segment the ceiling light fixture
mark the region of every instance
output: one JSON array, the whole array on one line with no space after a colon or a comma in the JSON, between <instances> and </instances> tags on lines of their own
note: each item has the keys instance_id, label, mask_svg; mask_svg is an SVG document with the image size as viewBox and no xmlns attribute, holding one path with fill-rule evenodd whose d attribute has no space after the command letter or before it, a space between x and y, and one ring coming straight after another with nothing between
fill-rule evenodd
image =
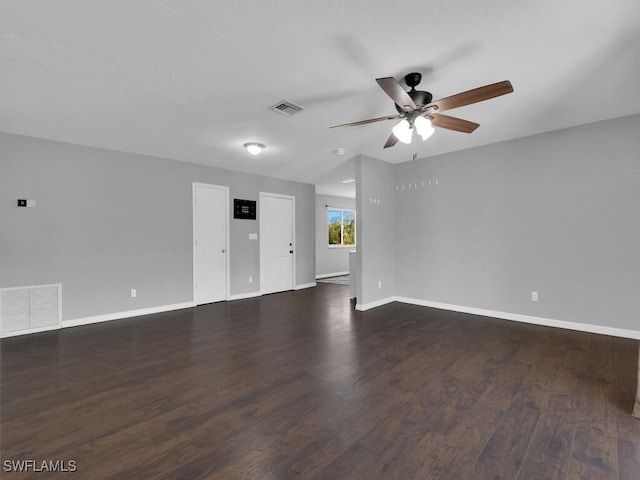
<instances>
[{"instance_id":1,"label":"ceiling light fixture","mask_svg":"<svg viewBox=\"0 0 640 480\"><path fill-rule=\"evenodd\" d=\"M348 179L345 179L340 182L346 184L355 182L355 179L351 179L352 178Z\"/></svg>"},{"instance_id":2,"label":"ceiling light fixture","mask_svg":"<svg viewBox=\"0 0 640 480\"><path fill-rule=\"evenodd\" d=\"M394 136L401 142L407 144L411 144L414 128L423 141L428 139L433 134L435 130L432 126L430 119L426 118L421 115L419 115L414 118L409 120L404 118L392 129Z\"/></svg>"},{"instance_id":3,"label":"ceiling light fixture","mask_svg":"<svg viewBox=\"0 0 640 480\"><path fill-rule=\"evenodd\" d=\"M265 147L265 145L260 143L254 142L248 142L250 143L245 143L244 146L251 155L258 155Z\"/></svg>"},{"instance_id":4,"label":"ceiling light fixture","mask_svg":"<svg viewBox=\"0 0 640 480\"><path fill-rule=\"evenodd\" d=\"M433 128L430 120L422 116L418 116L414 121L414 125L417 132L421 137L423 141L427 139L434 133L435 129Z\"/></svg>"},{"instance_id":5,"label":"ceiling light fixture","mask_svg":"<svg viewBox=\"0 0 640 480\"><path fill-rule=\"evenodd\" d=\"M393 127L392 131L396 138L401 142L406 144L410 144L412 137L413 129L409 122L405 119L402 119L397 125Z\"/></svg>"}]
</instances>

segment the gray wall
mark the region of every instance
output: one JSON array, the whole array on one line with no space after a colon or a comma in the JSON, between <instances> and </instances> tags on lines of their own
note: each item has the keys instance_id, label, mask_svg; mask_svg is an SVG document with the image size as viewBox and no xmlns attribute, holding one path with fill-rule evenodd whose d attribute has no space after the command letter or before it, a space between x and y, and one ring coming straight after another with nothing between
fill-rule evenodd
<instances>
[{"instance_id":1,"label":"gray wall","mask_svg":"<svg viewBox=\"0 0 640 480\"><path fill-rule=\"evenodd\" d=\"M396 295L417 299L639 331L640 282L640 115L636 115L539 135L401 164L396 167ZM539 302L531 302L531 291L539 291Z\"/></svg>"},{"instance_id":2,"label":"gray wall","mask_svg":"<svg viewBox=\"0 0 640 480\"><path fill-rule=\"evenodd\" d=\"M192 181L230 186L230 208L233 198L257 200L260 191L296 196L296 280L298 285L313 283L315 279L315 239L314 235L315 195L313 185L291 182L176 161L0 133L0 287L56 283L63 284L63 320L189 302L193 299L192 274ZM249 240L249 233L259 233L258 221L234 220L230 211L230 290L232 295L259 291L259 241ZM17 198L36 199L37 208L17 208ZM130 288L137 288L138 298L130 298Z\"/></svg>"},{"instance_id":3,"label":"gray wall","mask_svg":"<svg viewBox=\"0 0 640 480\"><path fill-rule=\"evenodd\" d=\"M316 250L316 275L320 275L344 272L349 270L349 265L348 252L355 249L355 247L330 248L328 245L328 225L327 206L348 209L355 209L355 201L354 199L316 194L316 234L315 238Z\"/></svg>"},{"instance_id":4,"label":"gray wall","mask_svg":"<svg viewBox=\"0 0 640 480\"><path fill-rule=\"evenodd\" d=\"M358 237L358 252L359 276L356 295L358 305L366 305L391 297L395 294L395 243L394 220L395 211L394 166L388 163L362 155L356 157L356 201ZM378 287L381 280L382 288Z\"/></svg>"}]
</instances>

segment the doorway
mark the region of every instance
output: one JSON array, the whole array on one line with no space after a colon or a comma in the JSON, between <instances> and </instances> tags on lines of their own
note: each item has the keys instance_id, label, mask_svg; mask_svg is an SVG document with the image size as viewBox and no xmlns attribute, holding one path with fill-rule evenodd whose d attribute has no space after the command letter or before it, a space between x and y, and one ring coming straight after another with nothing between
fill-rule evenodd
<instances>
[{"instance_id":1,"label":"doorway","mask_svg":"<svg viewBox=\"0 0 640 480\"><path fill-rule=\"evenodd\" d=\"M193 182L193 272L194 304L198 305L225 300L229 297L229 264L228 255L229 233L229 213L228 203L229 191L228 187L198 183Z\"/></svg>"},{"instance_id":2,"label":"doorway","mask_svg":"<svg viewBox=\"0 0 640 480\"><path fill-rule=\"evenodd\" d=\"M262 294L293 290L295 283L295 197L291 196L260 192L260 286Z\"/></svg>"}]
</instances>

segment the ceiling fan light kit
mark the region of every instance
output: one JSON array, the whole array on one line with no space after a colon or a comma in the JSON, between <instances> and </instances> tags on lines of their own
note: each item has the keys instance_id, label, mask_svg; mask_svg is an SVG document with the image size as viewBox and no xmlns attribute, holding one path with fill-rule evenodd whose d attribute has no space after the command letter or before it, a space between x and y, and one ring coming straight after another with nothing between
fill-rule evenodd
<instances>
[{"instance_id":1,"label":"ceiling fan light kit","mask_svg":"<svg viewBox=\"0 0 640 480\"><path fill-rule=\"evenodd\" d=\"M423 141L427 140L434 132L435 130L432 126L431 120L423 116L418 116L414 121L414 126L417 132L421 137Z\"/></svg>"},{"instance_id":2,"label":"ceiling fan light kit","mask_svg":"<svg viewBox=\"0 0 640 480\"><path fill-rule=\"evenodd\" d=\"M405 84L410 87L408 93L397 80L391 77L377 78L376 82L394 102L398 114L386 116L344 124L332 126L332 128L355 126L382 121L396 119L402 120L392 128L392 133L385 143L384 148L393 147L398 141L410 145L414 128L423 141L430 137L434 131L434 126L464 133L471 133L480 125L463 119L436 113L483 101L513 92L513 87L509 81L499 82L456 94L439 100L433 101L432 93L415 89L422 79L422 75L416 72L407 74L404 78Z\"/></svg>"},{"instance_id":3,"label":"ceiling fan light kit","mask_svg":"<svg viewBox=\"0 0 640 480\"><path fill-rule=\"evenodd\" d=\"M413 129L410 124L408 120L402 119L397 125L392 128L393 135L401 142L406 144L410 144L412 139Z\"/></svg>"}]
</instances>

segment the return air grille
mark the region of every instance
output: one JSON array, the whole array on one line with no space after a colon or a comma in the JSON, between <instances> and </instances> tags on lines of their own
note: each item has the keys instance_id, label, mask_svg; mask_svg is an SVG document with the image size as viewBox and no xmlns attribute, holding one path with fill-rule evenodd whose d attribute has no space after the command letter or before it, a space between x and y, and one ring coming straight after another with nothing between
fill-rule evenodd
<instances>
[{"instance_id":1,"label":"return air grille","mask_svg":"<svg viewBox=\"0 0 640 480\"><path fill-rule=\"evenodd\" d=\"M286 116L291 116L303 110L302 107L299 106L285 100L282 100L268 109Z\"/></svg>"},{"instance_id":2,"label":"return air grille","mask_svg":"<svg viewBox=\"0 0 640 480\"><path fill-rule=\"evenodd\" d=\"M61 284L35 286L0 289L0 335L3 337L36 332L60 328L61 324Z\"/></svg>"}]
</instances>

